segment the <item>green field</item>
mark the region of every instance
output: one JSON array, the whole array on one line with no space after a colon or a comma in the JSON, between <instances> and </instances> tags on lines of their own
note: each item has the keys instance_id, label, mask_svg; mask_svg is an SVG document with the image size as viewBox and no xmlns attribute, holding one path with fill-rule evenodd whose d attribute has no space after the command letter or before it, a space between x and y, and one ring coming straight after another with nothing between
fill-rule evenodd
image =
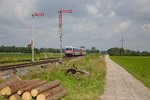
<instances>
[{"instance_id":1,"label":"green field","mask_svg":"<svg viewBox=\"0 0 150 100\"><path fill-rule=\"evenodd\" d=\"M100 61L100 60L98 55L87 55L86 57L75 60L72 60L66 61L61 65L56 66L58 67L51 67L47 68L44 72L37 73L35 70L30 72L27 76L22 76L23 79L32 79L39 78L43 80L47 80L50 81L58 79L61 80L62 85L68 90L69 94L65 97L62 99L67 100L77 99L76 100L80 99L84 100L88 99L93 100L98 100L103 92L105 76L105 72L106 68L105 64L104 59ZM68 67L72 67L74 63L77 68L78 68L86 70L92 74L88 77L87 77L80 75L66 75L65 73L65 69Z\"/></svg>"},{"instance_id":2,"label":"green field","mask_svg":"<svg viewBox=\"0 0 150 100\"><path fill-rule=\"evenodd\" d=\"M124 57L116 56L111 56L110 58L122 66L135 77L142 82L148 87L150 88L150 57L140 56L122 56Z\"/></svg>"},{"instance_id":3,"label":"green field","mask_svg":"<svg viewBox=\"0 0 150 100\"><path fill-rule=\"evenodd\" d=\"M0 66L14 64L26 63L31 61L31 53L0 53ZM41 53L39 54L35 54L35 61L39 61L41 59L45 57L46 54L47 56L47 58L58 57L61 55L57 53Z\"/></svg>"}]
</instances>

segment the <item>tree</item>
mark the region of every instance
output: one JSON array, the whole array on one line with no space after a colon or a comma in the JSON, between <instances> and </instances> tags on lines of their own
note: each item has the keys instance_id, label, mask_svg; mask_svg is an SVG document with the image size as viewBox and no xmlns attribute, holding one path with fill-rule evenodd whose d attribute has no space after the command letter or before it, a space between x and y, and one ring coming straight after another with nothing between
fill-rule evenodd
<instances>
[{"instance_id":1,"label":"tree","mask_svg":"<svg viewBox=\"0 0 150 100\"><path fill-rule=\"evenodd\" d=\"M91 47L91 53L96 53L96 47Z\"/></svg>"},{"instance_id":2,"label":"tree","mask_svg":"<svg viewBox=\"0 0 150 100\"><path fill-rule=\"evenodd\" d=\"M31 43L27 45L27 48L32 48L32 44Z\"/></svg>"},{"instance_id":3,"label":"tree","mask_svg":"<svg viewBox=\"0 0 150 100\"><path fill-rule=\"evenodd\" d=\"M80 46L80 48L85 48L85 46Z\"/></svg>"},{"instance_id":4,"label":"tree","mask_svg":"<svg viewBox=\"0 0 150 100\"><path fill-rule=\"evenodd\" d=\"M112 48L108 49L108 54L110 54L112 56L119 56L123 54L121 53L125 50L124 49L115 47L116 48Z\"/></svg>"}]
</instances>

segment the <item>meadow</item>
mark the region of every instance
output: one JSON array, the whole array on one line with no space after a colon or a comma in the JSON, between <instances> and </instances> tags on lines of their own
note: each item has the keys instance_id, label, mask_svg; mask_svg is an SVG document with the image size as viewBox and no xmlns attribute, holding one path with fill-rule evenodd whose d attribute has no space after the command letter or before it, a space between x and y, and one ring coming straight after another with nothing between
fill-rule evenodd
<instances>
[{"instance_id":1,"label":"meadow","mask_svg":"<svg viewBox=\"0 0 150 100\"><path fill-rule=\"evenodd\" d=\"M63 64L55 66L56 67L50 67L46 69L42 72L32 71L27 75L26 76L22 76L23 79L32 79L39 78L43 80L47 80L50 81L58 79L61 80L62 85L68 90L69 94L61 100L70 100L74 99L78 100L80 99L84 100L88 99L93 100L98 100L102 94L104 89L104 85L105 75L106 65L104 59L100 60L99 57L99 55L86 55L88 56L79 59L66 61ZM73 67L73 64L78 68L86 70L91 73L89 77L86 77L82 75L69 75L65 74L65 69L69 67Z\"/></svg>"},{"instance_id":2,"label":"meadow","mask_svg":"<svg viewBox=\"0 0 150 100\"><path fill-rule=\"evenodd\" d=\"M7 65L15 64L26 63L31 61L31 53L0 53L0 66ZM41 53L39 54L35 54L35 61L39 61L41 59L45 57L46 54L47 56L47 58L53 58L58 57L61 55L57 53Z\"/></svg>"},{"instance_id":3,"label":"meadow","mask_svg":"<svg viewBox=\"0 0 150 100\"><path fill-rule=\"evenodd\" d=\"M111 56L110 58L122 66L130 73L139 80L145 84L145 86L149 87L150 89L150 57L148 56L121 56L123 57L119 56Z\"/></svg>"}]
</instances>

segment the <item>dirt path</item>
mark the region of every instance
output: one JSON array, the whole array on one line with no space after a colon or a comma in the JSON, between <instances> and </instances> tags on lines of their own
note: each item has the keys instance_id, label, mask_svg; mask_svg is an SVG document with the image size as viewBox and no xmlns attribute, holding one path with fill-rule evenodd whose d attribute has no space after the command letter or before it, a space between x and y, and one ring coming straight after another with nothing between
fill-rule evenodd
<instances>
[{"instance_id":1,"label":"dirt path","mask_svg":"<svg viewBox=\"0 0 150 100\"><path fill-rule=\"evenodd\" d=\"M107 66L106 84L105 86L104 95L100 98L103 100L150 100L150 89L149 89L142 84L141 82L136 79L124 69L119 65L117 64L113 61L109 59L109 56L106 56L105 58Z\"/></svg>"}]
</instances>

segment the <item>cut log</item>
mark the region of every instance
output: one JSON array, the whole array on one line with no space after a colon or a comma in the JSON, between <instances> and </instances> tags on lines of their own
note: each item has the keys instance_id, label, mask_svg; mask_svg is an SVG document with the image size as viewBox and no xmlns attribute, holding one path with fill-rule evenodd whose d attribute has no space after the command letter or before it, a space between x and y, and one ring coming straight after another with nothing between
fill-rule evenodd
<instances>
[{"instance_id":1,"label":"cut log","mask_svg":"<svg viewBox=\"0 0 150 100\"><path fill-rule=\"evenodd\" d=\"M8 86L4 88L1 90L1 95L3 96L8 92L6 91L10 88Z\"/></svg>"},{"instance_id":2,"label":"cut log","mask_svg":"<svg viewBox=\"0 0 150 100\"><path fill-rule=\"evenodd\" d=\"M9 100L21 100L21 98L17 93L12 95L9 97Z\"/></svg>"},{"instance_id":3,"label":"cut log","mask_svg":"<svg viewBox=\"0 0 150 100\"><path fill-rule=\"evenodd\" d=\"M5 87L12 84L14 82L20 82L21 80L18 76L14 76L10 78L4 82L0 84L0 90Z\"/></svg>"},{"instance_id":4,"label":"cut log","mask_svg":"<svg viewBox=\"0 0 150 100\"><path fill-rule=\"evenodd\" d=\"M31 96L30 92L24 92L22 96L22 100L32 100L32 96Z\"/></svg>"},{"instance_id":5,"label":"cut log","mask_svg":"<svg viewBox=\"0 0 150 100\"><path fill-rule=\"evenodd\" d=\"M45 91L53 88L60 85L60 80L57 80L53 81L49 83L42 85L36 88L31 90L31 94L34 98L35 97L39 94Z\"/></svg>"},{"instance_id":6,"label":"cut log","mask_svg":"<svg viewBox=\"0 0 150 100\"><path fill-rule=\"evenodd\" d=\"M2 95L9 96L15 93L21 88L23 87L21 86L25 86L29 81L30 80L23 80L25 81L21 81L17 83L11 83L13 84L2 89L1 93Z\"/></svg>"},{"instance_id":7,"label":"cut log","mask_svg":"<svg viewBox=\"0 0 150 100\"><path fill-rule=\"evenodd\" d=\"M46 99L45 95L41 94L39 94L36 98L36 100L46 100Z\"/></svg>"},{"instance_id":8,"label":"cut log","mask_svg":"<svg viewBox=\"0 0 150 100\"><path fill-rule=\"evenodd\" d=\"M32 79L34 80L29 80L29 81L21 85L16 88L17 91L14 92L16 92L27 87L28 86L32 84L34 84L41 81L39 80L41 79Z\"/></svg>"},{"instance_id":9,"label":"cut log","mask_svg":"<svg viewBox=\"0 0 150 100\"><path fill-rule=\"evenodd\" d=\"M68 92L66 91L68 90L64 90L60 92L55 95L51 96L52 97L45 99L48 100L58 100L65 96L65 94L66 96Z\"/></svg>"},{"instance_id":10,"label":"cut log","mask_svg":"<svg viewBox=\"0 0 150 100\"><path fill-rule=\"evenodd\" d=\"M29 85L34 83L35 81L35 83L40 81L40 79L36 79L32 80L26 80L19 83L17 85L9 86L10 90L11 91L7 91L6 95L10 96L11 94L15 93L19 90L28 86Z\"/></svg>"},{"instance_id":11,"label":"cut log","mask_svg":"<svg viewBox=\"0 0 150 100\"><path fill-rule=\"evenodd\" d=\"M47 83L47 81L40 81L42 82L38 82L34 84L30 85L27 87L23 89L21 89L17 92L19 96L20 95L23 94L25 92L29 92L33 89L37 87Z\"/></svg>"},{"instance_id":12,"label":"cut log","mask_svg":"<svg viewBox=\"0 0 150 100\"><path fill-rule=\"evenodd\" d=\"M49 97L58 93L63 90L63 87L62 86L58 86L58 87L53 88L42 93L37 96L36 100L46 100L46 98L50 98Z\"/></svg>"}]
</instances>

